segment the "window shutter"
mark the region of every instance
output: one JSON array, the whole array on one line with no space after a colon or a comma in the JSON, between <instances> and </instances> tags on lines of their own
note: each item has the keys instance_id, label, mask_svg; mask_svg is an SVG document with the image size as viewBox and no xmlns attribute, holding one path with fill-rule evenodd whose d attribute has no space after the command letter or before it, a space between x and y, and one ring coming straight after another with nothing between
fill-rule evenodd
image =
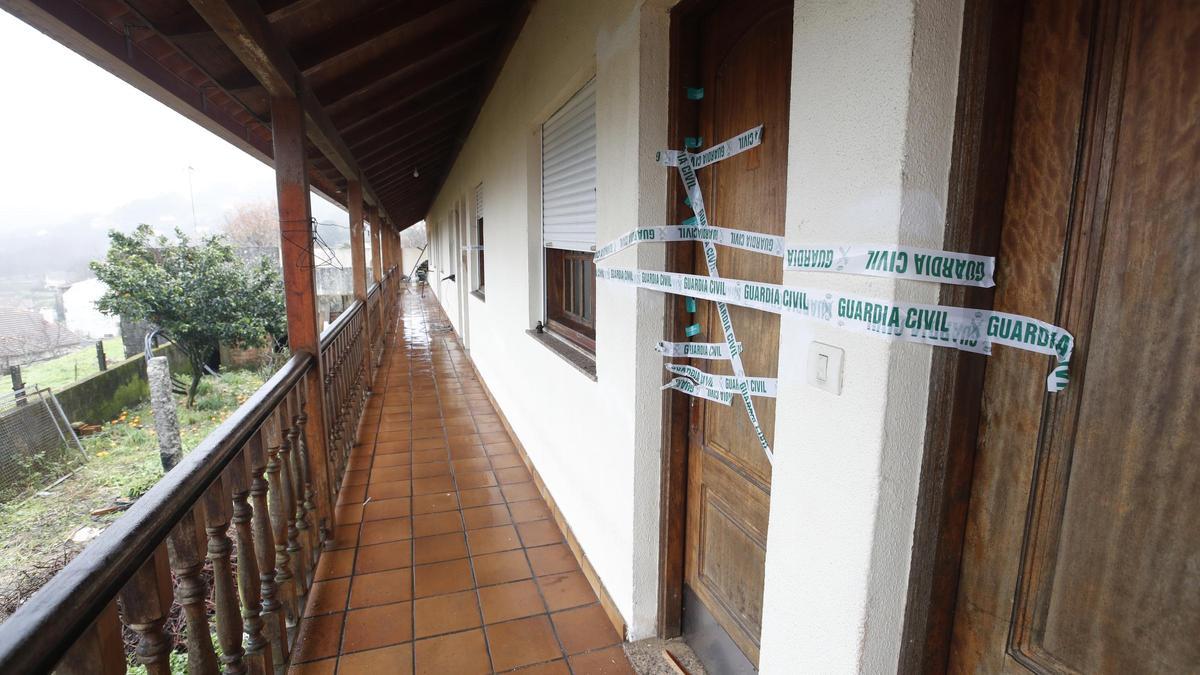
<instances>
[{"instance_id":1,"label":"window shutter","mask_svg":"<svg viewBox=\"0 0 1200 675\"><path fill-rule=\"evenodd\" d=\"M596 249L596 150L595 83L592 79L542 126L542 160L543 242L545 247L590 252Z\"/></svg>"}]
</instances>

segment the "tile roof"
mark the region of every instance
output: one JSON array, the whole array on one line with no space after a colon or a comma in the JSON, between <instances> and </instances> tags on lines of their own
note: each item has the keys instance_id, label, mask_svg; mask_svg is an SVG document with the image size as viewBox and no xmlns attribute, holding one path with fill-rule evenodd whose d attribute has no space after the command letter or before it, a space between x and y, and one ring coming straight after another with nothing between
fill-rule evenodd
<instances>
[{"instance_id":1,"label":"tile roof","mask_svg":"<svg viewBox=\"0 0 1200 675\"><path fill-rule=\"evenodd\" d=\"M65 326L47 321L38 312L14 308L0 308L0 357L16 357L41 353L84 343L84 339L69 330Z\"/></svg>"}]
</instances>

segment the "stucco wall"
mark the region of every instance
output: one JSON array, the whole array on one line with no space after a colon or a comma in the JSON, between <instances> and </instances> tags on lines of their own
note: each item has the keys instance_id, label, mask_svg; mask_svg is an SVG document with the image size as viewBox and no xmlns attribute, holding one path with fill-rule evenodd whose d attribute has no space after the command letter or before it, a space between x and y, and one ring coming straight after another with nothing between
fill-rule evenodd
<instances>
[{"instance_id":1,"label":"stucco wall","mask_svg":"<svg viewBox=\"0 0 1200 675\"><path fill-rule=\"evenodd\" d=\"M597 287L597 381L591 381L524 333L541 315L538 125L592 76L597 78L599 245L637 225L663 222L668 172L652 163L653 151L666 146L667 8L673 2L560 2L537 4L428 218L436 289L456 327L465 332L472 356L637 639L652 634L657 609L662 358L651 349L662 334L663 295L601 283ZM900 642L932 347L891 343L785 318L782 322L779 397L760 666L764 672L884 672L894 670ZM961 7L960 0L883 0L841 3L797 1L794 26L786 238L790 242L895 242L941 248L956 87ZM469 321L461 321L455 283L437 281L449 273L451 211L485 184L487 301L466 297ZM840 289L875 297L937 302L937 286L864 277L789 273L787 284ZM843 393L836 397L804 384L809 343L815 338L846 351ZM664 247L644 245L625 250L610 264L661 270Z\"/></svg>"},{"instance_id":2,"label":"stucco wall","mask_svg":"<svg viewBox=\"0 0 1200 675\"><path fill-rule=\"evenodd\" d=\"M661 360L651 349L662 333L662 296L653 293L597 288L597 379L593 381L525 333L541 318L540 183L539 126L593 75L597 80L598 185L598 240L602 243L628 230L639 218L663 218L667 175L652 160L666 138L666 11L660 6L643 7L638 2L565 1L537 3L428 218L437 281L431 281L455 327L462 331L457 285L470 283L460 268L457 283L440 280L451 271L453 210L463 204L472 209L474 187L483 182L487 281L486 300L468 296L469 319L464 337L474 360L635 637L652 634L657 599L658 473ZM663 250L645 246L619 263L662 267ZM656 32L650 45L641 32Z\"/></svg>"},{"instance_id":3,"label":"stucco wall","mask_svg":"<svg viewBox=\"0 0 1200 675\"><path fill-rule=\"evenodd\" d=\"M764 672L887 672L895 670L899 650L925 421L931 347L883 341L785 318L782 326L777 435L769 529L761 665ZM789 242L894 242L940 249L943 236L961 28L961 3L954 0L864 1L849 3L798 2L795 11L786 235ZM861 295L936 303L938 288L933 284L831 274L787 273L785 284L847 290ZM837 397L804 384L808 344L813 338L845 349L844 389Z\"/></svg>"}]
</instances>

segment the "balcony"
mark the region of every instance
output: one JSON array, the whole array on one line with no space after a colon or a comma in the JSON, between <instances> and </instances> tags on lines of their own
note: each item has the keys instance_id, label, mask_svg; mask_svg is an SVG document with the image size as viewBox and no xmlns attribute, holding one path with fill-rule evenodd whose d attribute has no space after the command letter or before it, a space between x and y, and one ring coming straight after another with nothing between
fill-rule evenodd
<instances>
[{"instance_id":1,"label":"balcony","mask_svg":"<svg viewBox=\"0 0 1200 675\"><path fill-rule=\"evenodd\" d=\"M501 672L536 664L538 672L631 673L618 635L568 547L524 461L435 302L399 284L395 270L328 328L320 339L324 377L309 379L319 365L305 352L295 356L226 422L0 627L0 672L124 673L130 661L146 665L150 673L171 673L172 644L180 638L189 672L313 673L396 672ZM328 420L325 456L315 453L306 407L312 382L319 382ZM179 637L166 629L174 599L185 620ZM136 653L127 660L122 630L135 634ZM330 477L330 501L320 499L322 471Z\"/></svg>"}]
</instances>

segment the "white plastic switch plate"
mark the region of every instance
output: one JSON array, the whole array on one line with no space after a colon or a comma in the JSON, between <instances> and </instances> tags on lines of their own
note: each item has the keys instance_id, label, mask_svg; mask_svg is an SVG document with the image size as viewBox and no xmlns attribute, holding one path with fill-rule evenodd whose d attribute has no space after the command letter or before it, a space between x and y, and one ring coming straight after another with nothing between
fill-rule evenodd
<instances>
[{"instance_id":1,"label":"white plastic switch plate","mask_svg":"<svg viewBox=\"0 0 1200 675\"><path fill-rule=\"evenodd\" d=\"M814 341L810 346L807 363L807 381L813 387L827 391L835 395L840 395L842 387L842 381L844 350L828 344Z\"/></svg>"}]
</instances>

